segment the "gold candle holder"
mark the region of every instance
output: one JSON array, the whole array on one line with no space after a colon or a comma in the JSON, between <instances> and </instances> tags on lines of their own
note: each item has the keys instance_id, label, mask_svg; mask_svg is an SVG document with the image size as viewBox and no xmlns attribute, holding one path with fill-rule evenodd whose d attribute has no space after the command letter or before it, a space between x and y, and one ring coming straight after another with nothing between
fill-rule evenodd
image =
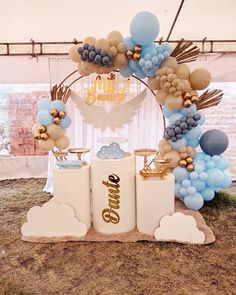
<instances>
[{"instance_id":1,"label":"gold candle holder","mask_svg":"<svg viewBox=\"0 0 236 295\"><path fill-rule=\"evenodd\" d=\"M91 149L87 148L72 148L68 149L68 152L74 154L76 154L79 161L81 161L82 155L83 154L90 152Z\"/></svg>"},{"instance_id":2,"label":"gold candle holder","mask_svg":"<svg viewBox=\"0 0 236 295\"><path fill-rule=\"evenodd\" d=\"M138 149L134 151L134 153L136 156L140 156L144 157L144 161L143 163L144 165L142 170L140 170L140 175L142 175L144 177L148 177L152 170L149 168L148 161L147 157L152 155L156 155L157 151L156 149L146 148L142 149Z\"/></svg>"}]
</instances>

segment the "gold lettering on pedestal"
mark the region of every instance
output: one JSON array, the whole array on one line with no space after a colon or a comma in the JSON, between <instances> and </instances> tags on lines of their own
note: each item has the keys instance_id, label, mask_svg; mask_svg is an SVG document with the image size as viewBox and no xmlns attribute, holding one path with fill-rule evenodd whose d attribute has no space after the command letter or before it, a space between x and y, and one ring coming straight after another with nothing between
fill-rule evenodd
<instances>
[{"instance_id":1,"label":"gold lettering on pedestal","mask_svg":"<svg viewBox=\"0 0 236 295\"><path fill-rule=\"evenodd\" d=\"M105 185L108 189L108 208L105 208L102 212L102 216L103 220L107 223L111 223L115 224L119 223L120 219L120 217L117 211L120 207L120 184L119 186L120 178L115 174L110 174L107 181L102 181L102 184Z\"/></svg>"}]
</instances>

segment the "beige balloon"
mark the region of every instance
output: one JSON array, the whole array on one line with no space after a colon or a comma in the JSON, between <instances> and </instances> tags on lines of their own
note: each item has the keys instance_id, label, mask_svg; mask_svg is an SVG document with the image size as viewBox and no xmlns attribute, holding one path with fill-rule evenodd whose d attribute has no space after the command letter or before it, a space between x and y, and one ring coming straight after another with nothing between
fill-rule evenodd
<instances>
[{"instance_id":1,"label":"beige balloon","mask_svg":"<svg viewBox=\"0 0 236 295\"><path fill-rule=\"evenodd\" d=\"M53 149L55 145L55 141L51 138L46 139L48 140L39 140L39 147L45 151L49 151Z\"/></svg>"},{"instance_id":2,"label":"beige balloon","mask_svg":"<svg viewBox=\"0 0 236 295\"><path fill-rule=\"evenodd\" d=\"M173 95L168 95L165 100L165 105L172 111L176 110L182 107L183 103L183 98L180 96L177 97Z\"/></svg>"},{"instance_id":3,"label":"beige balloon","mask_svg":"<svg viewBox=\"0 0 236 295\"><path fill-rule=\"evenodd\" d=\"M70 48L69 53L70 58L75 62L77 63L80 62L81 58L80 60L80 55L78 51L78 48L82 45L77 44L75 45L74 45Z\"/></svg>"},{"instance_id":4,"label":"beige balloon","mask_svg":"<svg viewBox=\"0 0 236 295\"><path fill-rule=\"evenodd\" d=\"M164 157L169 159L171 160L170 163L169 162L167 166L171 168L174 168L178 166L178 161L179 163L180 157L179 152L175 150L173 150L167 153L165 153Z\"/></svg>"},{"instance_id":5,"label":"beige balloon","mask_svg":"<svg viewBox=\"0 0 236 295\"><path fill-rule=\"evenodd\" d=\"M158 80L154 78L149 78L148 81L148 85L150 89L154 90L158 90L160 89L160 85L159 80Z\"/></svg>"},{"instance_id":6,"label":"beige balloon","mask_svg":"<svg viewBox=\"0 0 236 295\"><path fill-rule=\"evenodd\" d=\"M166 59L161 63L160 68L167 67L173 69L175 71L177 68L178 64L175 58L174 57L170 57Z\"/></svg>"},{"instance_id":7,"label":"beige balloon","mask_svg":"<svg viewBox=\"0 0 236 295\"><path fill-rule=\"evenodd\" d=\"M110 47L108 40L104 38L100 38L102 39L98 39L95 44L95 47L98 48L108 51Z\"/></svg>"},{"instance_id":8,"label":"beige balloon","mask_svg":"<svg viewBox=\"0 0 236 295\"><path fill-rule=\"evenodd\" d=\"M67 136L63 135L60 137L60 138L55 141L55 146L59 149L63 149L61 150L68 148L70 144L69 138Z\"/></svg>"},{"instance_id":9,"label":"beige balloon","mask_svg":"<svg viewBox=\"0 0 236 295\"><path fill-rule=\"evenodd\" d=\"M37 133L38 133L38 127L42 125L38 123L35 123L32 128L32 134Z\"/></svg>"},{"instance_id":10,"label":"beige balloon","mask_svg":"<svg viewBox=\"0 0 236 295\"><path fill-rule=\"evenodd\" d=\"M117 55L118 51L116 47L115 46L111 46L109 50L112 54L113 57Z\"/></svg>"},{"instance_id":11,"label":"beige balloon","mask_svg":"<svg viewBox=\"0 0 236 295\"><path fill-rule=\"evenodd\" d=\"M182 79L186 79L184 80L188 79L188 78L190 74L190 68L185 64L178 64L176 70L175 69L175 74L176 74L178 78Z\"/></svg>"},{"instance_id":12,"label":"beige balloon","mask_svg":"<svg viewBox=\"0 0 236 295\"><path fill-rule=\"evenodd\" d=\"M78 65L78 72L83 76L87 76L90 74L83 69L82 68L81 66L83 65L80 65L84 63L82 61L82 63Z\"/></svg>"},{"instance_id":13,"label":"beige balloon","mask_svg":"<svg viewBox=\"0 0 236 295\"><path fill-rule=\"evenodd\" d=\"M115 69L121 69L127 66L128 62L128 59L126 57L124 53L119 53L114 57L113 61L113 65Z\"/></svg>"},{"instance_id":14,"label":"beige balloon","mask_svg":"<svg viewBox=\"0 0 236 295\"><path fill-rule=\"evenodd\" d=\"M201 90L206 88L210 83L212 79L210 72L206 69L202 68L197 68L190 74L189 79L190 82L193 89L197 90Z\"/></svg>"},{"instance_id":15,"label":"beige balloon","mask_svg":"<svg viewBox=\"0 0 236 295\"><path fill-rule=\"evenodd\" d=\"M63 129L58 125L52 124L48 126L47 129L47 133L49 136L51 138L55 140L61 137L64 133Z\"/></svg>"},{"instance_id":16,"label":"beige balloon","mask_svg":"<svg viewBox=\"0 0 236 295\"><path fill-rule=\"evenodd\" d=\"M125 53L126 49L125 50L125 46L123 42L120 42L117 46L117 48L118 52L123 53Z\"/></svg>"},{"instance_id":17,"label":"beige balloon","mask_svg":"<svg viewBox=\"0 0 236 295\"><path fill-rule=\"evenodd\" d=\"M93 45L94 46L96 42L96 38L92 37L93 36L89 36L85 38L83 42L83 44L88 43L86 44Z\"/></svg>"},{"instance_id":18,"label":"beige balloon","mask_svg":"<svg viewBox=\"0 0 236 295\"><path fill-rule=\"evenodd\" d=\"M191 90L191 85L189 81L187 80L182 80L181 82L183 83L184 87L183 92L186 92Z\"/></svg>"},{"instance_id":19,"label":"beige balloon","mask_svg":"<svg viewBox=\"0 0 236 295\"><path fill-rule=\"evenodd\" d=\"M194 148L190 146L187 146L187 150L188 156L190 156L194 158L196 152Z\"/></svg>"},{"instance_id":20,"label":"beige balloon","mask_svg":"<svg viewBox=\"0 0 236 295\"><path fill-rule=\"evenodd\" d=\"M107 35L109 36L107 37L109 41L112 46L117 46L119 42L122 42L123 41L123 37L121 33L117 31L113 31Z\"/></svg>"},{"instance_id":21,"label":"beige balloon","mask_svg":"<svg viewBox=\"0 0 236 295\"><path fill-rule=\"evenodd\" d=\"M163 105L165 104L165 100L167 96L169 93L161 89L162 90L157 91L156 95L156 99L159 104Z\"/></svg>"}]
</instances>

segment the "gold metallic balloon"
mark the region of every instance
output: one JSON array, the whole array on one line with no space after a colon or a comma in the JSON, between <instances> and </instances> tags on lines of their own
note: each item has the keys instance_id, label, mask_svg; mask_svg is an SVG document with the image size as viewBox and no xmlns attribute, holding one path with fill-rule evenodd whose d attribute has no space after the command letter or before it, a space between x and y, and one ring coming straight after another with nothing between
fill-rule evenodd
<instances>
[{"instance_id":1,"label":"gold metallic balloon","mask_svg":"<svg viewBox=\"0 0 236 295\"><path fill-rule=\"evenodd\" d=\"M183 98L187 100L191 98L191 96L190 92L186 92L183 97Z\"/></svg>"},{"instance_id":2,"label":"gold metallic balloon","mask_svg":"<svg viewBox=\"0 0 236 295\"><path fill-rule=\"evenodd\" d=\"M55 109L52 109L50 112L50 113L54 118L58 117L59 112Z\"/></svg>"},{"instance_id":3,"label":"gold metallic balloon","mask_svg":"<svg viewBox=\"0 0 236 295\"><path fill-rule=\"evenodd\" d=\"M41 138L41 134L39 133L34 133L34 135L33 135L35 139L40 140Z\"/></svg>"},{"instance_id":4,"label":"gold metallic balloon","mask_svg":"<svg viewBox=\"0 0 236 295\"><path fill-rule=\"evenodd\" d=\"M141 56L141 54L136 52L133 54L133 60L138 61L140 60Z\"/></svg>"},{"instance_id":5,"label":"gold metallic balloon","mask_svg":"<svg viewBox=\"0 0 236 295\"><path fill-rule=\"evenodd\" d=\"M60 118L59 117L55 117L53 120L53 123L57 125L59 125L60 121Z\"/></svg>"},{"instance_id":6,"label":"gold metallic balloon","mask_svg":"<svg viewBox=\"0 0 236 295\"><path fill-rule=\"evenodd\" d=\"M47 129L47 127L43 125L39 125L41 126L38 126L38 131L41 135L41 133L45 133Z\"/></svg>"},{"instance_id":7,"label":"gold metallic balloon","mask_svg":"<svg viewBox=\"0 0 236 295\"><path fill-rule=\"evenodd\" d=\"M134 50L135 53L141 53L142 49L143 48L139 45L135 45Z\"/></svg>"},{"instance_id":8,"label":"gold metallic balloon","mask_svg":"<svg viewBox=\"0 0 236 295\"><path fill-rule=\"evenodd\" d=\"M66 112L64 111L60 111L59 114L59 118L64 118L66 116Z\"/></svg>"},{"instance_id":9,"label":"gold metallic balloon","mask_svg":"<svg viewBox=\"0 0 236 295\"><path fill-rule=\"evenodd\" d=\"M182 167L186 167L187 163L186 160L182 159L179 161L179 165Z\"/></svg>"},{"instance_id":10,"label":"gold metallic balloon","mask_svg":"<svg viewBox=\"0 0 236 295\"><path fill-rule=\"evenodd\" d=\"M185 159L188 164L192 164L193 162L193 158L192 157L188 157Z\"/></svg>"},{"instance_id":11,"label":"gold metallic balloon","mask_svg":"<svg viewBox=\"0 0 236 295\"><path fill-rule=\"evenodd\" d=\"M199 98L195 95L194 94L191 98L192 103L194 103L198 102Z\"/></svg>"},{"instance_id":12,"label":"gold metallic balloon","mask_svg":"<svg viewBox=\"0 0 236 295\"><path fill-rule=\"evenodd\" d=\"M191 100L187 99L188 100L185 100L183 104L184 104L184 107L190 107L192 104Z\"/></svg>"},{"instance_id":13,"label":"gold metallic balloon","mask_svg":"<svg viewBox=\"0 0 236 295\"><path fill-rule=\"evenodd\" d=\"M132 50L128 49L130 50L127 50L126 55L128 59L132 59L133 58L133 54L134 54Z\"/></svg>"},{"instance_id":14,"label":"gold metallic balloon","mask_svg":"<svg viewBox=\"0 0 236 295\"><path fill-rule=\"evenodd\" d=\"M192 164L188 164L187 167L186 167L189 172L192 172L194 169L194 165Z\"/></svg>"},{"instance_id":15,"label":"gold metallic balloon","mask_svg":"<svg viewBox=\"0 0 236 295\"><path fill-rule=\"evenodd\" d=\"M47 133L43 133L42 132L41 137L40 139L45 140L49 139L47 138L49 137Z\"/></svg>"}]
</instances>

